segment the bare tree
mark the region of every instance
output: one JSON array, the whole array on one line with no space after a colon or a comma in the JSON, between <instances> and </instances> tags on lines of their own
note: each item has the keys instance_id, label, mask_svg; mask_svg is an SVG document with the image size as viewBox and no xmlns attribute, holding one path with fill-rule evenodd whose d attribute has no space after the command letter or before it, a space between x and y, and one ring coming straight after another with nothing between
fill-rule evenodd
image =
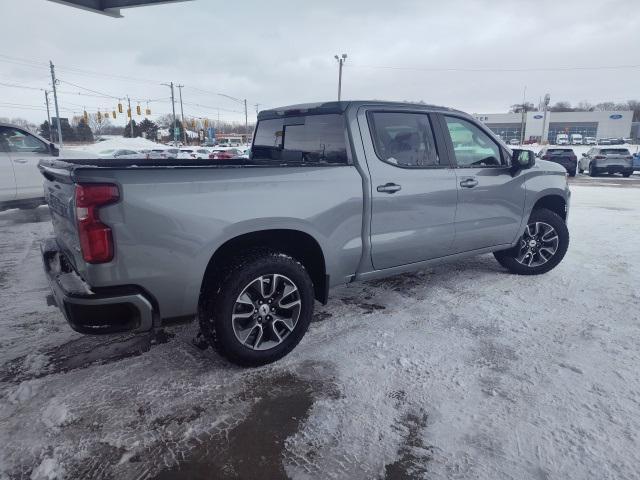
<instances>
[{"instance_id":1,"label":"bare tree","mask_svg":"<svg viewBox=\"0 0 640 480\"><path fill-rule=\"evenodd\" d=\"M33 133L37 134L38 130L38 126L24 119L17 117L11 119L10 123L12 123L21 127Z\"/></svg>"},{"instance_id":2,"label":"bare tree","mask_svg":"<svg viewBox=\"0 0 640 480\"><path fill-rule=\"evenodd\" d=\"M88 118L89 120L89 125L96 139L101 137L102 134L111 127L111 121L107 115L100 115L99 117L97 113L95 114L89 114Z\"/></svg>"}]
</instances>

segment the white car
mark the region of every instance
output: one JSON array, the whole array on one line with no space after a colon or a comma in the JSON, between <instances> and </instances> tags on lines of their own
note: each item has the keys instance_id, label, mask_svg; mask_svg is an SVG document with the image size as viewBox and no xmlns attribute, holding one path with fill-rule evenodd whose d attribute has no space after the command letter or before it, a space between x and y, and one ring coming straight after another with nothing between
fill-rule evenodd
<instances>
[{"instance_id":1,"label":"white car","mask_svg":"<svg viewBox=\"0 0 640 480\"><path fill-rule=\"evenodd\" d=\"M520 143L521 142L517 139L512 139L509 141L509 145L519 145Z\"/></svg>"},{"instance_id":2,"label":"white car","mask_svg":"<svg viewBox=\"0 0 640 480\"><path fill-rule=\"evenodd\" d=\"M98 157L102 158L132 159L145 158L147 154L129 149L108 149L110 150L105 150L98 153Z\"/></svg>"},{"instance_id":3,"label":"white car","mask_svg":"<svg viewBox=\"0 0 640 480\"><path fill-rule=\"evenodd\" d=\"M16 125L5 123L0 123L0 209L16 207L33 207L44 203L43 178L37 166L40 160L54 157L67 158L92 158L96 156L85 152L80 152L65 150L60 151L55 144Z\"/></svg>"},{"instance_id":4,"label":"white car","mask_svg":"<svg viewBox=\"0 0 640 480\"><path fill-rule=\"evenodd\" d=\"M584 140L584 144L587 145L597 145L597 139L594 137L585 137Z\"/></svg>"}]
</instances>

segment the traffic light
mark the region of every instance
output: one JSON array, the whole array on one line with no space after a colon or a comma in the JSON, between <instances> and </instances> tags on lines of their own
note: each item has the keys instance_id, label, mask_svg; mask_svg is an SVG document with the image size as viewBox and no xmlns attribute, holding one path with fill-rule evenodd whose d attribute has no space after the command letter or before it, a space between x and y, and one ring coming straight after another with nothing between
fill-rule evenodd
<instances>
[{"instance_id":1,"label":"traffic light","mask_svg":"<svg viewBox=\"0 0 640 480\"><path fill-rule=\"evenodd\" d=\"M139 105L136 106L136 111L137 115L139 115L140 117L141 113L141 106Z\"/></svg>"},{"instance_id":2,"label":"traffic light","mask_svg":"<svg viewBox=\"0 0 640 480\"><path fill-rule=\"evenodd\" d=\"M122 103L118 103L118 113L123 113L123 107Z\"/></svg>"},{"instance_id":3,"label":"traffic light","mask_svg":"<svg viewBox=\"0 0 640 480\"><path fill-rule=\"evenodd\" d=\"M100 111L98 111L97 114L97 118L98 122L101 122L102 118L102 115Z\"/></svg>"},{"instance_id":4,"label":"traffic light","mask_svg":"<svg viewBox=\"0 0 640 480\"><path fill-rule=\"evenodd\" d=\"M113 112L112 110L112 115L113 119L116 119L117 115L115 109Z\"/></svg>"},{"instance_id":5,"label":"traffic light","mask_svg":"<svg viewBox=\"0 0 640 480\"><path fill-rule=\"evenodd\" d=\"M131 118L131 110L129 107L127 110L127 117L130 118Z\"/></svg>"},{"instance_id":6,"label":"traffic light","mask_svg":"<svg viewBox=\"0 0 640 480\"><path fill-rule=\"evenodd\" d=\"M145 110L145 115L151 115L151 109L147 107Z\"/></svg>"}]
</instances>

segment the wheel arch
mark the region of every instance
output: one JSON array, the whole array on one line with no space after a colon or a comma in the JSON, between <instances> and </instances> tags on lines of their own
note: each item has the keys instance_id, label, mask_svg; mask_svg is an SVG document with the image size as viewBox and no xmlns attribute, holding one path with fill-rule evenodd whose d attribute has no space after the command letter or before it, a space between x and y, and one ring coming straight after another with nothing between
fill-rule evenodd
<instances>
[{"instance_id":1,"label":"wheel arch","mask_svg":"<svg viewBox=\"0 0 640 480\"><path fill-rule=\"evenodd\" d=\"M551 193L538 198L532 208L532 211L536 209L544 208L550 210L559 215L562 219L566 221L567 217L567 203L565 199L562 195Z\"/></svg>"},{"instance_id":2,"label":"wheel arch","mask_svg":"<svg viewBox=\"0 0 640 480\"><path fill-rule=\"evenodd\" d=\"M203 279L203 286L207 278L212 278L216 271L221 271L243 252L256 247L266 248L289 255L299 261L309 273L314 287L315 298L325 305L328 299L329 280L326 270L325 256L319 242L310 234L299 230L283 228L262 230L241 234L227 240L217 248L208 262Z\"/></svg>"}]
</instances>

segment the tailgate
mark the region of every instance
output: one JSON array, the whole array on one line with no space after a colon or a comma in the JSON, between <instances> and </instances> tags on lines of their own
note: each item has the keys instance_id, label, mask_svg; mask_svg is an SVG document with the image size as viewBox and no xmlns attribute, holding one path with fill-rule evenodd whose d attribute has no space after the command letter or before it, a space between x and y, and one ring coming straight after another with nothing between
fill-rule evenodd
<instances>
[{"instance_id":1,"label":"tailgate","mask_svg":"<svg viewBox=\"0 0 640 480\"><path fill-rule=\"evenodd\" d=\"M75 216L75 185L69 170L47 166L41 163L39 167L44 179L44 185L45 199L49 207L56 239L60 249L65 255L76 271L83 265Z\"/></svg>"}]
</instances>

